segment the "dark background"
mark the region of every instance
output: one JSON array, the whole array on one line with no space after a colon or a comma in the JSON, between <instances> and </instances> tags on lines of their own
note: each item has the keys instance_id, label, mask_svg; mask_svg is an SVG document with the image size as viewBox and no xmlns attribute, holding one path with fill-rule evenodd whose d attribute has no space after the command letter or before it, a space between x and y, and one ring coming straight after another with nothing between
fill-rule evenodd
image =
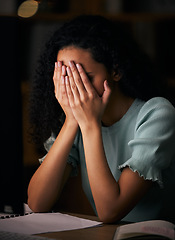
<instances>
[{"instance_id":1,"label":"dark background","mask_svg":"<svg viewBox=\"0 0 175 240\"><path fill-rule=\"evenodd\" d=\"M38 166L38 159L42 154L36 151L36 146L30 142L28 134L29 125L28 116L28 106L30 90L30 85L35 68L37 59L44 44L54 30L66 21L80 14L100 14L115 21L120 22L127 27L143 50L149 55L160 75L164 80L167 85L167 96L175 103L175 29L175 0L83 0L43 0L39 1L39 10L35 15L29 18L22 18L17 15L18 8L23 1L21 0L0 0L0 65L1 97L1 139L7 143L5 148L3 148L2 156L7 156L5 165L7 168L8 162L8 158L13 158L14 149L19 148L19 156L23 153L24 173L23 181L24 189L24 200L26 200L26 191L28 182L33 173ZM81 198L81 207L74 204L66 209L78 212L92 213L84 199L83 192L77 195L75 202L78 202ZM69 205L70 201L66 201L68 193L75 195L72 185L76 185L76 190L81 191L79 184L80 180L80 176L76 179L71 179L71 183L68 183L64 201L62 201L62 206ZM14 128L23 136L23 142L15 137ZM17 168L19 164L14 163L13 169ZM8 128L4 128L5 122L7 126L8 120ZM20 108L15 108L16 104Z\"/></svg>"}]
</instances>

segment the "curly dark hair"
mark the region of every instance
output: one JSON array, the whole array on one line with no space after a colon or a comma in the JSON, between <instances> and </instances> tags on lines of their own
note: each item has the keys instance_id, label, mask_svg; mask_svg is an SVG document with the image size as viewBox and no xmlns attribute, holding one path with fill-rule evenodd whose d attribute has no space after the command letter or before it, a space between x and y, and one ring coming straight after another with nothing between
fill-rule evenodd
<instances>
[{"instance_id":1,"label":"curly dark hair","mask_svg":"<svg viewBox=\"0 0 175 240\"><path fill-rule=\"evenodd\" d=\"M68 46L74 46L89 50L96 61L105 65L109 73L121 71L122 77L119 82L121 90L124 94L134 98L138 98L143 100L147 100L155 96L159 95L152 65L149 59L139 48L128 32L123 29L120 25L112 22L100 16L80 16L66 23L55 32L51 38L46 44L45 49L40 58L35 77L32 85L31 97L30 118L32 126L34 139L41 144L50 136L52 132L56 135L58 134L63 124L65 116L61 107L55 97L53 80L54 64L57 60L58 51Z\"/></svg>"}]
</instances>

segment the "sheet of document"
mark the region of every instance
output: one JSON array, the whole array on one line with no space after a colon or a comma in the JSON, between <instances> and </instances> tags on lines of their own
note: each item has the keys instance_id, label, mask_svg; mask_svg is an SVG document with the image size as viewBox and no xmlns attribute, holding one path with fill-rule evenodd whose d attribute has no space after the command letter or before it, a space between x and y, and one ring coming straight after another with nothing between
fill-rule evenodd
<instances>
[{"instance_id":1,"label":"sheet of document","mask_svg":"<svg viewBox=\"0 0 175 240\"><path fill-rule=\"evenodd\" d=\"M54 232L72 230L85 228L98 226L101 225L101 222L93 221L80 218L72 216L66 214L56 213L30 213L30 214L13 218L5 219L0 219L0 231L4 231L20 233L29 234L36 234L50 232Z\"/></svg>"}]
</instances>

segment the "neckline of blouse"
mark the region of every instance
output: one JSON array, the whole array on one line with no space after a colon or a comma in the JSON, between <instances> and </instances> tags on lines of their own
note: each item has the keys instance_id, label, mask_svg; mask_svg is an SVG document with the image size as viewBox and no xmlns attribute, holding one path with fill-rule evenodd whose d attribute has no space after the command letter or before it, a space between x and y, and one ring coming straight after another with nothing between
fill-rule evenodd
<instances>
[{"instance_id":1,"label":"neckline of blouse","mask_svg":"<svg viewBox=\"0 0 175 240\"><path fill-rule=\"evenodd\" d=\"M105 127L107 126L102 126L102 131L104 132L115 131L113 130L117 128L122 125L125 121L126 120L127 120L129 115L131 115L135 114L135 110L136 111L138 107L143 105L144 101L141 100L136 98L128 110L121 119L113 124L114 125L109 126Z\"/></svg>"}]
</instances>

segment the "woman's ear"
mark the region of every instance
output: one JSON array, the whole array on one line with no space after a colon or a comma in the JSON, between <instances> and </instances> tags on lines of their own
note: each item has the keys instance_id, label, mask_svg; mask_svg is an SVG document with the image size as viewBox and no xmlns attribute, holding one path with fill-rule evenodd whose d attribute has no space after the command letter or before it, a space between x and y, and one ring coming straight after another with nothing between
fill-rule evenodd
<instances>
[{"instance_id":1,"label":"woman's ear","mask_svg":"<svg viewBox=\"0 0 175 240\"><path fill-rule=\"evenodd\" d=\"M116 82L120 81L121 77L122 79L122 74L118 66L118 65L117 63L113 71L113 80Z\"/></svg>"}]
</instances>

